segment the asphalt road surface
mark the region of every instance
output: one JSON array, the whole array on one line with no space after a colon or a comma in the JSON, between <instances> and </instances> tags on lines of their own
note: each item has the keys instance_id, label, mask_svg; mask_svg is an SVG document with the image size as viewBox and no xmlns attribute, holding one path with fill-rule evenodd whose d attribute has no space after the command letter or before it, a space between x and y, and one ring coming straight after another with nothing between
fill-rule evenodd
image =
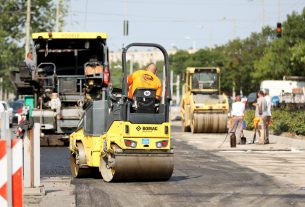
<instances>
[{"instance_id":1,"label":"asphalt road surface","mask_svg":"<svg viewBox=\"0 0 305 207\"><path fill-rule=\"evenodd\" d=\"M173 175L169 181L163 182L128 182L106 183L100 178L75 179L71 182L75 185L76 206L84 207L91 206L145 206L149 207L164 206L256 206L305 206L305 188L284 181L272 176L242 165L214 152L200 149L187 143L185 136L182 138L177 135L172 141L175 151L175 167ZM70 175L69 166L69 154L67 148L41 148L41 176L65 176ZM181 129L173 127L172 131L177 131Z\"/></svg>"}]
</instances>

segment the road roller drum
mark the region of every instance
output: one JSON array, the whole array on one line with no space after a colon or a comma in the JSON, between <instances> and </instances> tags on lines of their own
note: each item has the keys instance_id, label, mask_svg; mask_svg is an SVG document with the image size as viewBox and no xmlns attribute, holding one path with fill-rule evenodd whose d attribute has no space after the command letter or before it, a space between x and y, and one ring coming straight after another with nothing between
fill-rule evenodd
<instances>
[{"instance_id":1,"label":"road roller drum","mask_svg":"<svg viewBox=\"0 0 305 207\"><path fill-rule=\"evenodd\" d=\"M148 180L167 180L171 177L173 170L174 166L173 157L173 153L155 154L144 154L117 154L113 156L112 162L110 165L107 156L101 157L100 166L100 171L105 182L124 180L135 180L139 181Z\"/></svg>"},{"instance_id":2,"label":"road roller drum","mask_svg":"<svg viewBox=\"0 0 305 207\"><path fill-rule=\"evenodd\" d=\"M195 113L192 120L191 129L193 133L225 133L227 129L227 115L225 114L217 114L199 113Z\"/></svg>"}]
</instances>

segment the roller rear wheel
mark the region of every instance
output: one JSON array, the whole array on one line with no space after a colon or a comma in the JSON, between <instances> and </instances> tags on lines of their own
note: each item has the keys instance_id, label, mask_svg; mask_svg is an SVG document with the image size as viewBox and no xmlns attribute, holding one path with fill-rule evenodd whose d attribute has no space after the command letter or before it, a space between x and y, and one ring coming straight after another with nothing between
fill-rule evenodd
<instances>
[{"instance_id":1,"label":"roller rear wheel","mask_svg":"<svg viewBox=\"0 0 305 207\"><path fill-rule=\"evenodd\" d=\"M112 155L109 159L109 155L101 158L100 163L100 171L103 178L105 182L108 182L122 180L135 180L139 181L146 180L156 180L163 181L167 180L171 177L173 170L173 153L167 154L128 154ZM111 162L108 160L111 159Z\"/></svg>"},{"instance_id":2,"label":"roller rear wheel","mask_svg":"<svg viewBox=\"0 0 305 207\"><path fill-rule=\"evenodd\" d=\"M86 166L86 159L85 154L84 147L82 143L77 143L77 150L75 154L71 154L70 157L70 165L71 173L74 178L93 177L93 176L97 170L97 168L93 168Z\"/></svg>"},{"instance_id":3,"label":"roller rear wheel","mask_svg":"<svg viewBox=\"0 0 305 207\"><path fill-rule=\"evenodd\" d=\"M222 133L226 132L227 128L227 118L225 114L196 114L196 113L193 115L191 127L192 133Z\"/></svg>"}]
</instances>

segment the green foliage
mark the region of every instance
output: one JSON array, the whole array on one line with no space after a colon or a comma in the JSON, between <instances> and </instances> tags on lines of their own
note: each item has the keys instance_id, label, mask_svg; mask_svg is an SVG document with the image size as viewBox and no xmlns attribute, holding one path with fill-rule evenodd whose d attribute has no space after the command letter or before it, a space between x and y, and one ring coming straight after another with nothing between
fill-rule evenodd
<instances>
[{"instance_id":1,"label":"green foliage","mask_svg":"<svg viewBox=\"0 0 305 207\"><path fill-rule=\"evenodd\" d=\"M279 121L275 123L275 124L270 127L273 131L273 132L275 135L279 135L283 132L287 132L288 131L288 127L287 123L284 122L286 121L280 121L279 119Z\"/></svg>"},{"instance_id":2,"label":"green foliage","mask_svg":"<svg viewBox=\"0 0 305 207\"><path fill-rule=\"evenodd\" d=\"M202 49L193 54L189 54L185 51L179 51L175 54L170 56L170 68L177 74L182 74L186 67L197 66L217 66L221 68L221 90L231 95L234 83L236 91L243 90L244 94L249 94L250 92L257 91L262 80L275 79L281 79L285 76L290 75L295 76L305 76L305 8L301 14L295 12L287 16L287 20L283 22L283 34L281 38L276 38L276 33L275 28L268 27L264 27L260 33L253 33L247 38L242 40L238 39L233 40L222 46L218 46L214 48L210 48Z\"/></svg>"},{"instance_id":3,"label":"green foliage","mask_svg":"<svg viewBox=\"0 0 305 207\"><path fill-rule=\"evenodd\" d=\"M295 12L287 16L287 20L283 24L283 34L282 38L276 39L270 42L268 46L264 50L264 55L259 59L255 61L255 70L253 74L253 79L257 82L266 79L282 79L283 76L291 75L296 76L305 76L305 35L304 37L305 29L305 9L300 15Z\"/></svg>"},{"instance_id":4,"label":"green foliage","mask_svg":"<svg viewBox=\"0 0 305 207\"><path fill-rule=\"evenodd\" d=\"M185 68L187 67L186 62L190 57L190 56L187 51L178 51L176 54L172 55L169 56L170 67L172 71L173 70L175 74L180 74L182 75Z\"/></svg>"},{"instance_id":5,"label":"green foliage","mask_svg":"<svg viewBox=\"0 0 305 207\"><path fill-rule=\"evenodd\" d=\"M305 76L305 8L301 14L295 12L287 16L287 20L283 22L283 34L281 38L276 38L276 28L266 27L262 28L261 32L257 33L252 33L247 39L236 39L231 41L224 45L213 48L206 48L198 50L196 53L190 54L186 51L180 50L175 54L169 56L170 68L174 73L182 76L187 67L205 66L213 66L221 68L221 90L228 94L232 94L232 89L234 84L236 92L242 90L245 95L258 90L262 80L272 80L281 79L285 76Z\"/></svg>"},{"instance_id":6,"label":"green foliage","mask_svg":"<svg viewBox=\"0 0 305 207\"><path fill-rule=\"evenodd\" d=\"M123 76L122 65L122 61L118 61L114 62L110 62L111 80L112 86L118 88L122 88L122 80ZM133 63L133 71L135 71L139 69L143 69L144 68L140 68L138 63ZM127 71L129 74L130 70L130 61L128 60L126 64L127 66Z\"/></svg>"},{"instance_id":7,"label":"green foliage","mask_svg":"<svg viewBox=\"0 0 305 207\"><path fill-rule=\"evenodd\" d=\"M15 0L13 1L1 1L0 12L0 48L1 52L0 57L0 76L4 78L3 87L7 90L12 90L9 78L9 71L14 68L17 68L24 57L24 50L25 28L27 5L27 1L21 0ZM31 0L31 32L53 31L55 20L56 7L54 1L42 0ZM59 21L62 26L63 23L63 19L67 12L68 1L66 1L62 4L61 11L61 15Z\"/></svg>"},{"instance_id":8,"label":"green foliage","mask_svg":"<svg viewBox=\"0 0 305 207\"><path fill-rule=\"evenodd\" d=\"M297 43L290 49L291 55L291 61L294 68L305 69L305 41L301 41ZM299 70L297 71L301 71L303 70Z\"/></svg>"},{"instance_id":9,"label":"green foliage","mask_svg":"<svg viewBox=\"0 0 305 207\"><path fill-rule=\"evenodd\" d=\"M285 75L294 75L287 69L291 68L290 65L291 52L287 49L289 46L287 42L283 39L278 39L271 43L270 47L269 47L265 49L265 54L261 58L256 61L254 65L256 69L253 73L253 78L259 81L267 78L270 79L281 79Z\"/></svg>"},{"instance_id":10,"label":"green foliage","mask_svg":"<svg viewBox=\"0 0 305 207\"><path fill-rule=\"evenodd\" d=\"M275 110L273 111L272 112L272 123L270 127L274 134L279 135L284 132L289 132L293 134L301 135L305 135L305 124L304 126L305 120L305 113L302 111L298 111L294 112L279 110ZM253 130L253 128L254 110L246 110L245 115L245 120L247 124L247 129L249 130Z\"/></svg>"},{"instance_id":11,"label":"green foliage","mask_svg":"<svg viewBox=\"0 0 305 207\"><path fill-rule=\"evenodd\" d=\"M255 116L255 111L253 110L246 110L244 114L244 119L246 122L247 130L252 130L254 129L253 120Z\"/></svg>"}]
</instances>

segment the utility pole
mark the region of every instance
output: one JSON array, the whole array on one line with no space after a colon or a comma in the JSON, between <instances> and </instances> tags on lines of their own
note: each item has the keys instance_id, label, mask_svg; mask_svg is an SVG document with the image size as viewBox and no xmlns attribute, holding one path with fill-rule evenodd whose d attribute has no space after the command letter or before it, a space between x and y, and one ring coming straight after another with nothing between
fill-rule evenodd
<instances>
[{"instance_id":1,"label":"utility pole","mask_svg":"<svg viewBox=\"0 0 305 207\"><path fill-rule=\"evenodd\" d=\"M192 42L192 49L195 50L196 50L196 41L192 38L190 36L186 36L185 39L193 41Z\"/></svg>"},{"instance_id":2,"label":"utility pole","mask_svg":"<svg viewBox=\"0 0 305 207\"><path fill-rule=\"evenodd\" d=\"M261 12L262 20L262 27L264 27L265 23L265 11L264 4L264 0L260 0L261 4L262 14Z\"/></svg>"},{"instance_id":3,"label":"utility pole","mask_svg":"<svg viewBox=\"0 0 305 207\"><path fill-rule=\"evenodd\" d=\"M128 34L129 36L129 21L127 17L127 0L125 0L124 3L124 13L123 28L123 35L126 42L127 39ZM123 44L124 46L124 43Z\"/></svg>"},{"instance_id":4,"label":"utility pole","mask_svg":"<svg viewBox=\"0 0 305 207\"><path fill-rule=\"evenodd\" d=\"M27 0L27 10L26 23L25 27L26 25L26 34L25 49L25 58L30 49L30 29L31 13L31 0Z\"/></svg>"},{"instance_id":5,"label":"utility pole","mask_svg":"<svg viewBox=\"0 0 305 207\"><path fill-rule=\"evenodd\" d=\"M166 95L165 91L167 88L166 87L166 83L167 75L165 69L165 65L163 65L163 71L162 69L163 74L162 85L162 97L165 97L165 93ZM163 103L161 104L165 103L163 98L161 103Z\"/></svg>"},{"instance_id":6,"label":"utility pole","mask_svg":"<svg viewBox=\"0 0 305 207\"><path fill-rule=\"evenodd\" d=\"M171 94L173 94L173 70L171 70L170 73L170 88L171 86L170 90L171 88Z\"/></svg>"},{"instance_id":7,"label":"utility pole","mask_svg":"<svg viewBox=\"0 0 305 207\"><path fill-rule=\"evenodd\" d=\"M236 96L235 89L235 81L233 81L232 92L232 97L234 101Z\"/></svg>"},{"instance_id":8,"label":"utility pole","mask_svg":"<svg viewBox=\"0 0 305 207\"><path fill-rule=\"evenodd\" d=\"M231 21L232 23L233 29L232 27L233 39L237 38L237 25L236 20L237 22L236 18L228 18L224 17L223 20L227 21Z\"/></svg>"},{"instance_id":9,"label":"utility pole","mask_svg":"<svg viewBox=\"0 0 305 207\"><path fill-rule=\"evenodd\" d=\"M3 79L1 76L0 81L0 100L3 100Z\"/></svg>"},{"instance_id":10,"label":"utility pole","mask_svg":"<svg viewBox=\"0 0 305 207\"><path fill-rule=\"evenodd\" d=\"M211 25L209 28L209 47L211 50L213 43L213 28Z\"/></svg>"},{"instance_id":11,"label":"utility pole","mask_svg":"<svg viewBox=\"0 0 305 207\"><path fill-rule=\"evenodd\" d=\"M60 0L57 0L56 15L55 27L55 31L58 32L59 30L59 20L60 6Z\"/></svg>"},{"instance_id":12,"label":"utility pole","mask_svg":"<svg viewBox=\"0 0 305 207\"><path fill-rule=\"evenodd\" d=\"M130 60L130 74L133 74L133 64L134 60L134 56L132 53Z\"/></svg>"},{"instance_id":13,"label":"utility pole","mask_svg":"<svg viewBox=\"0 0 305 207\"><path fill-rule=\"evenodd\" d=\"M236 27L237 29L236 22L236 18L232 18L233 24L233 39L237 38L236 33L237 35L237 31Z\"/></svg>"},{"instance_id":14,"label":"utility pole","mask_svg":"<svg viewBox=\"0 0 305 207\"><path fill-rule=\"evenodd\" d=\"M170 72L170 77L171 81L170 79L171 90L172 96L174 93L174 85L176 90L175 104L178 105L179 105L180 99L180 75L176 75L176 81L174 84L174 75L172 69Z\"/></svg>"},{"instance_id":15,"label":"utility pole","mask_svg":"<svg viewBox=\"0 0 305 207\"><path fill-rule=\"evenodd\" d=\"M88 0L86 0L85 5L85 11L84 24L84 29L86 30L87 23L87 19L88 7Z\"/></svg>"},{"instance_id":16,"label":"utility pole","mask_svg":"<svg viewBox=\"0 0 305 207\"><path fill-rule=\"evenodd\" d=\"M280 22L281 12L281 0L278 0L278 22Z\"/></svg>"},{"instance_id":17,"label":"utility pole","mask_svg":"<svg viewBox=\"0 0 305 207\"><path fill-rule=\"evenodd\" d=\"M176 86L176 105L179 105L180 101L180 75L177 75Z\"/></svg>"}]
</instances>

